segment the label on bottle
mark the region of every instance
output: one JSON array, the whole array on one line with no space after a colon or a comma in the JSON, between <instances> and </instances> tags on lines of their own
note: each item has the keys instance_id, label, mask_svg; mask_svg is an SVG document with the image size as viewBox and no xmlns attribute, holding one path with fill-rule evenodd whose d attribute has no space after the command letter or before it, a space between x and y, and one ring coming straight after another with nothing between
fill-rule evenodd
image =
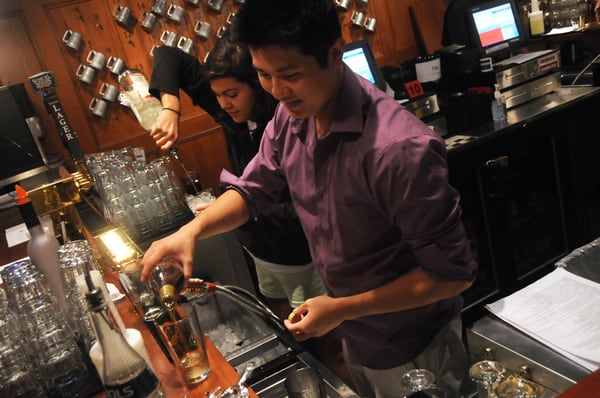
<instances>
[{"instance_id":1,"label":"label on bottle","mask_svg":"<svg viewBox=\"0 0 600 398\"><path fill-rule=\"evenodd\" d=\"M149 396L159 387L159 382L156 376L146 367L142 373L132 380L120 385L105 385L105 389L108 398L122 398L145 397Z\"/></svg>"},{"instance_id":2,"label":"label on bottle","mask_svg":"<svg viewBox=\"0 0 600 398\"><path fill-rule=\"evenodd\" d=\"M143 74L138 72L134 72L129 74L126 78L131 85L133 92L136 94L140 101L143 101L147 99L154 98L149 92L148 84L147 80Z\"/></svg>"}]
</instances>

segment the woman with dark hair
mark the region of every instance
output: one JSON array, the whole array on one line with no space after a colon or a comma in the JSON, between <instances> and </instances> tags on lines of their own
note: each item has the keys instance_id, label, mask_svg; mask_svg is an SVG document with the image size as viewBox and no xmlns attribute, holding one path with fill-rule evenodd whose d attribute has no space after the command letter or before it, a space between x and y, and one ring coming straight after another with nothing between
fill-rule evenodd
<instances>
[{"instance_id":1,"label":"woman with dark hair","mask_svg":"<svg viewBox=\"0 0 600 398\"><path fill-rule=\"evenodd\" d=\"M203 108L220 123L224 130L233 173L239 176L258 150L264 128L273 115L278 102L261 88L247 48L230 41L227 32L216 44L203 65L194 57L177 49L164 46L155 49L150 87L150 92L161 99L164 110L160 115L151 134L161 149L169 149L177 139L179 132L179 90L184 91L192 100L194 104ZM325 294L321 279L312 262L306 239L291 203L289 192L285 192L277 203L273 203L268 212L250 220L235 231L235 235L255 264L259 290L273 310L282 318L308 298ZM230 172L223 170L223 175L235 178Z\"/></svg>"}]
</instances>

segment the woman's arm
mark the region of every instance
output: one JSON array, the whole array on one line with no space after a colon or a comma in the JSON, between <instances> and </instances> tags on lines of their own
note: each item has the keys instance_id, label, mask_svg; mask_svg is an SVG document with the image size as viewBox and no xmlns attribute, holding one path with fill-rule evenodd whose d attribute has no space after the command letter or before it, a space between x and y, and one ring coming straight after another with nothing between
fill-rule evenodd
<instances>
[{"instance_id":1,"label":"woman's arm","mask_svg":"<svg viewBox=\"0 0 600 398\"><path fill-rule=\"evenodd\" d=\"M161 150L167 151L173 146L179 135L179 125L180 109L179 98L172 94L165 92L161 92L160 97L163 109L159 115L153 129L150 133L156 144Z\"/></svg>"}]
</instances>

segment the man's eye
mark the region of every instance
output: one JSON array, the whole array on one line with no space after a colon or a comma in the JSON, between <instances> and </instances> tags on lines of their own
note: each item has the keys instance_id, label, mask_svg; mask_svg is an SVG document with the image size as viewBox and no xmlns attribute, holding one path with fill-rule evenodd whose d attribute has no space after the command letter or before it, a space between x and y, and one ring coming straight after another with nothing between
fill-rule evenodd
<instances>
[{"instance_id":1,"label":"man's eye","mask_svg":"<svg viewBox=\"0 0 600 398\"><path fill-rule=\"evenodd\" d=\"M282 78L286 80L292 80L297 79L300 75L300 73L292 73L294 74L283 75Z\"/></svg>"}]
</instances>

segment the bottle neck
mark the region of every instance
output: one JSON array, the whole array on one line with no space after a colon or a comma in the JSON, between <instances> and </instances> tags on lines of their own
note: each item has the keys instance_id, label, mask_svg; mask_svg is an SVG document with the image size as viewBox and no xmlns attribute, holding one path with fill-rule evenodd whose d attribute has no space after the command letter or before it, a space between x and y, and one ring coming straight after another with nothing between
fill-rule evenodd
<instances>
[{"instance_id":1,"label":"bottle neck","mask_svg":"<svg viewBox=\"0 0 600 398\"><path fill-rule=\"evenodd\" d=\"M23 219L28 229L31 231L31 229L37 226L41 229L39 220L36 213L34 208L31 202L29 201L18 206Z\"/></svg>"}]
</instances>

